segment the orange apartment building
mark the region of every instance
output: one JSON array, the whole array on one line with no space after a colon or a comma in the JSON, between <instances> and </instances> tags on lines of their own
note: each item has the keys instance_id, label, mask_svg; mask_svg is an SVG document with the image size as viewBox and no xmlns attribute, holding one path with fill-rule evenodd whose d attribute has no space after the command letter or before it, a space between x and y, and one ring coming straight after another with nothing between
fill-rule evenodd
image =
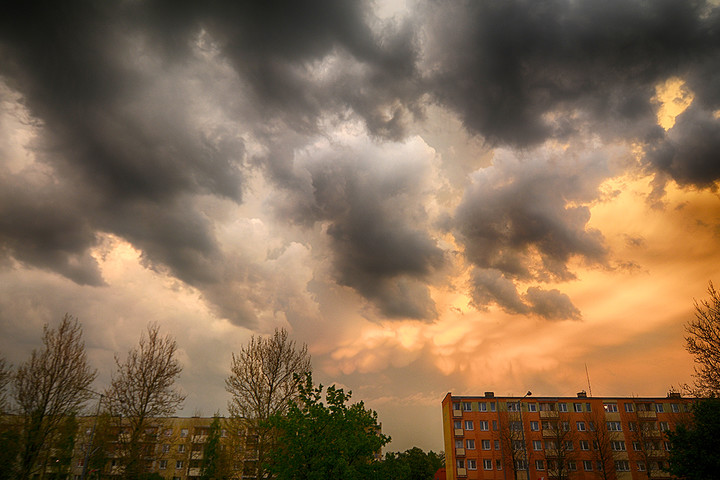
<instances>
[{"instance_id":1,"label":"orange apartment building","mask_svg":"<svg viewBox=\"0 0 720 480\"><path fill-rule=\"evenodd\" d=\"M455 396L448 392L442 402L444 441L447 480L465 479L506 480L649 480L671 478L666 471L669 445L664 433L689 416L692 400L671 392L666 398L588 397L585 392L578 393L577 397L532 397L530 392L523 397L495 397L493 392L485 392L485 396Z\"/></svg>"}]
</instances>

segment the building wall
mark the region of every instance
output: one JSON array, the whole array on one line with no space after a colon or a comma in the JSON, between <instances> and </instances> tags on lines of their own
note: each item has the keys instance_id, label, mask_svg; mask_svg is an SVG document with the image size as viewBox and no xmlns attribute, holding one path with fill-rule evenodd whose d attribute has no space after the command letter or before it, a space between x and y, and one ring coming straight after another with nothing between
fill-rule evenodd
<instances>
[{"instance_id":1,"label":"building wall","mask_svg":"<svg viewBox=\"0 0 720 480\"><path fill-rule=\"evenodd\" d=\"M610 457L604 468L609 477L619 480L662 479L671 477L662 468L667 465L667 443L663 431L688 418L691 400L674 395L666 398L588 398L582 393L575 397L495 397L490 391L483 396L454 396L449 392L442 402L447 479L526 480L565 478L581 480L602 478L598 463L601 448ZM513 466L513 453L516 461L527 459L527 469L521 462L516 472ZM567 471L559 473L553 465L566 465Z\"/></svg>"}]
</instances>

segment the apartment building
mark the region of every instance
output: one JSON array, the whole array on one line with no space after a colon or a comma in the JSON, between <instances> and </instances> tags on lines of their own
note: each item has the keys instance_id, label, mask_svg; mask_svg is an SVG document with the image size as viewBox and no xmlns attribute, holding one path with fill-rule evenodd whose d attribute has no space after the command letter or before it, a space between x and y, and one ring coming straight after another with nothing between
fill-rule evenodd
<instances>
[{"instance_id":1,"label":"apartment building","mask_svg":"<svg viewBox=\"0 0 720 480\"><path fill-rule=\"evenodd\" d=\"M506 480L548 480L557 479L584 480L608 478L620 480L670 479L666 470L669 446L664 433L689 417L692 400L673 393L664 398L590 397L581 391L576 397L533 397L530 392L522 397L495 397L494 392L485 392L484 396L456 396L449 392L442 401L443 424L447 480L465 479Z\"/></svg>"},{"instance_id":2,"label":"apartment building","mask_svg":"<svg viewBox=\"0 0 720 480\"><path fill-rule=\"evenodd\" d=\"M195 480L201 477L204 457L214 417L172 417L155 420L144 433L142 443L144 471L149 474L156 474L167 480ZM118 423L116 419L80 417L69 478L76 480L87 479L107 479L118 478L123 474L122 449L128 433L122 422ZM223 468L230 478L238 480L254 478L252 467L257 460L257 436L242 429L234 428L224 419L220 418L219 448Z\"/></svg>"}]
</instances>

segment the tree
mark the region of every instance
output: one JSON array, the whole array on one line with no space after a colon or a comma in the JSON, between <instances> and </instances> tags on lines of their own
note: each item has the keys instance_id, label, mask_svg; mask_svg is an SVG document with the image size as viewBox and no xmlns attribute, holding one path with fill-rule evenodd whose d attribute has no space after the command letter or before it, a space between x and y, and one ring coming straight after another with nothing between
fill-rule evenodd
<instances>
[{"instance_id":1,"label":"tree","mask_svg":"<svg viewBox=\"0 0 720 480\"><path fill-rule=\"evenodd\" d=\"M272 432L267 426L267 421L270 417L287 412L289 402L297 398L299 387L305 375L311 372L310 357L307 352L307 346L296 347L296 342L289 340L286 329L276 330L270 338L252 336L248 344L242 347L240 353L232 356L231 373L226 380L226 389L232 396L228 406L235 433L242 431L253 439L246 452L258 462L246 463L248 474L259 479L266 477L264 466L269 448L273 442Z\"/></svg>"},{"instance_id":2,"label":"tree","mask_svg":"<svg viewBox=\"0 0 720 480\"><path fill-rule=\"evenodd\" d=\"M549 444L550 448L546 447L544 451L547 464L548 477L558 480L564 480L568 479L571 470L570 466L571 462L575 462L577 457L575 447L577 443L577 437L570 424L569 417L562 412L558 412L558 416L554 419L547 421L543 421L543 436Z\"/></svg>"},{"instance_id":3,"label":"tree","mask_svg":"<svg viewBox=\"0 0 720 480\"><path fill-rule=\"evenodd\" d=\"M323 386L313 387L311 374L307 374L299 388L300 392L298 401L290 401L286 414L276 413L269 419L269 425L277 431L277 444L270 451L268 467L278 480L322 480L326 479L363 480L373 477L376 467L375 456L391 438L380 433L376 412L366 409L363 402L347 405L352 395L334 386L328 387L325 395L326 405L321 401Z\"/></svg>"},{"instance_id":4,"label":"tree","mask_svg":"<svg viewBox=\"0 0 720 480\"><path fill-rule=\"evenodd\" d=\"M22 426L19 473L18 478L22 480L28 480L35 470L42 451L54 437L65 418L77 414L89 398L90 393L87 389L96 377L96 371L89 366L82 337L82 329L76 318L66 314L56 330L45 325L43 331L43 348L32 352L30 359L20 365L15 373L13 397L22 417Z\"/></svg>"},{"instance_id":5,"label":"tree","mask_svg":"<svg viewBox=\"0 0 720 480\"><path fill-rule=\"evenodd\" d=\"M521 401L507 401L507 410L500 411L498 417L499 427L494 434L501 444L503 461L506 469L510 469L513 473L514 480L518 480L519 472L528 470L528 465L530 461L528 449L527 448L521 409L523 405Z\"/></svg>"},{"instance_id":6,"label":"tree","mask_svg":"<svg viewBox=\"0 0 720 480\"><path fill-rule=\"evenodd\" d=\"M12 379L13 374L12 371L12 367L4 357L0 356L0 415L5 415L9 409L7 395L7 391Z\"/></svg>"},{"instance_id":7,"label":"tree","mask_svg":"<svg viewBox=\"0 0 720 480\"><path fill-rule=\"evenodd\" d=\"M686 325L687 336L685 338L687 351L694 356L695 366L695 383L692 393L699 397L715 397L720 396L720 295L715 289L711 281L709 283L708 292L710 296L709 300L694 301L695 319Z\"/></svg>"},{"instance_id":8,"label":"tree","mask_svg":"<svg viewBox=\"0 0 720 480\"><path fill-rule=\"evenodd\" d=\"M124 476L128 479L138 479L145 470L145 454L153 451L162 428L161 419L172 415L183 403L185 396L173 387L183 368L175 357L177 343L170 335L161 336L159 326L151 324L147 328L146 334L141 335L138 346L130 350L125 361L121 362L116 355L116 372L112 375L111 383L104 395L111 415L118 420L120 432L117 451L124 469Z\"/></svg>"},{"instance_id":9,"label":"tree","mask_svg":"<svg viewBox=\"0 0 720 480\"><path fill-rule=\"evenodd\" d=\"M587 437L589 437L592 443L591 455L595 464L602 467L597 469L597 475L604 480L616 480L617 476L612 447L612 442L617 441L622 441L622 436L620 432L608 429L606 423L604 411L600 410L595 410L590 412L586 412L584 416L586 422L588 426Z\"/></svg>"},{"instance_id":10,"label":"tree","mask_svg":"<svg viewBox=\"0 0 720 480\"><path fill-rule=\"evenodd\" d=\"M720 447L717 440L720 436L720 399L712 398L698 401L693 407L691 422L677 424L674 432L666 432L671 445L669 456L670 472L675 476L689 480L708 480L717 478L720 467Z\"/></svg>"},{"instance_id":11,"label":"tree","mask_svg":"<svg viewBox=\"0 0 720 480\"><path fill-rule=\"evenodd\" d=\"M221 423L221 419L218 414L215 414L209 428L208 435L204 446L200 480L224 479L230 478L232 473L230 469L231 468L227 445L221 444L222 428Z\"/></svg>"},{"instance_id":12,"label":"tree","mask_svg":"<svg viewBox=\"0 0 720 480\"><path fill-rule=\"evenodd\" d=\"M404 452L387 452L384 459L378 466L378 478L382 478L386 480L432 480L436 471L440 468L445 466L444 454L438 454L432 451L426 453L418 447L414 447Z\"/></svg>"}]
</instances>

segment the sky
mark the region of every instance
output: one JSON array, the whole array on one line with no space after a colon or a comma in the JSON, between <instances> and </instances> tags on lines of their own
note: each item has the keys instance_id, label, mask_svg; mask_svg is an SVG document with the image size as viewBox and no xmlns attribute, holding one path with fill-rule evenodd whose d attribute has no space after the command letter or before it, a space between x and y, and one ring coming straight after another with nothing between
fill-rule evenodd
<instances>
[{"instance_id":1,"label":"sky","mask_svg":"<svg viewBox=\"0 0 720 480\"><path fill-rule=\"evenodd\" d=\"M684 351L684 327L720 266L720 10L714 2L698 0L376 0L269 0L264 2L147 0L11 1L0 21L0 353L16 366L39 346L43 324L56 325L66 312L80 319L90 362L98 369L97 390L108 384L116 355L123 357L151 321L176 338L183 370L178 386L188 395L181 415L225 413L230 359L249 339L284 327L299 344L307 343L317 383L340 385L377 412L385 433L394 438L386 450L443 450L440 403L445 393L554 396L571 396L584 389L594 396L664 396L670 388L692 380L692 358Z\"/></svg>"}]
</instances>

